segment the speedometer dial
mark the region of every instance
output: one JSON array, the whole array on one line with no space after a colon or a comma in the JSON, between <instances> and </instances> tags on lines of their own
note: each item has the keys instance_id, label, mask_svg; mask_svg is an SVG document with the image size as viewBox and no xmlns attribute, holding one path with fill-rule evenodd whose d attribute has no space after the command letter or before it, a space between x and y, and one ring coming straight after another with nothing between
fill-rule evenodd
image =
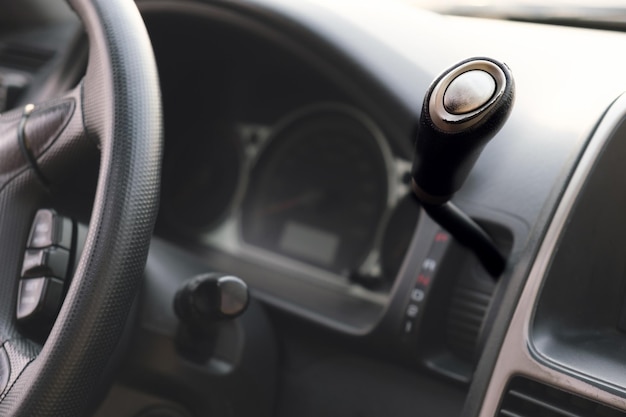
<instances>
[{"instance_id":1,"label":"speedometer dial","mask_svg":"<svg viewBox=\"0 0 626 417\"><path fill-rule=\"evenodd\" d=\"M243 205L242 226L243 239L249 244L338 273L345 273L355 270L367 255L371 248L387 203L388 177L380 134L364 116L354 110L341 106L329 106L299 113L288 119L277 128L272 139L253 169L247 195Z\"/></svg>"},{"instance_id":2,"label":"speedometer dial","mask_svg":"<svg viewBox=\"0 0 626 417\"><path fill-rule=\"evenodd\" d=\"M226 124L213 121L205 121L189 126L188 130L178 130L178 136L168 137L167 148L164 161L164 170L163 197L160 216L161 225L179 233L195 236L204 231L209 230L221 221L233 206L239 189L242 153L241 146L234 131Z\"/></svg>"}]
</instances>

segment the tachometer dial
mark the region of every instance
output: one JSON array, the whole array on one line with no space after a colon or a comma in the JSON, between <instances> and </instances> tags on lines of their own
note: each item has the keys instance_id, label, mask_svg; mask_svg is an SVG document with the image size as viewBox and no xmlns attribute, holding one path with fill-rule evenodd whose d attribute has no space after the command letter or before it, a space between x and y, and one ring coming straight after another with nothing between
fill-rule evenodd
<instances>
[{"instance_id":1,"label":"tachometer dial","mask_svg":"<svg viewBox=\"0 0 626 417\"><path fill-rule=\"evenodd\" d=\"M362 115L354 110L341 106L328 106L299 113L280 124L252 171L242 214L242 231L244 240L249 244L338 273L347 273L358 267L370 250L387 203L388 177L380 132Z\"/></svg>"}]
</instances>

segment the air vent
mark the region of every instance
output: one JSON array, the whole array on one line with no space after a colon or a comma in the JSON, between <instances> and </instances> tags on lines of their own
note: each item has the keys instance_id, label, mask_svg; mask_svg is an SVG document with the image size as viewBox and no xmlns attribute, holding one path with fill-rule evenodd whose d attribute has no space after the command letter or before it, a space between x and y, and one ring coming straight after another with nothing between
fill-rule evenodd
<instances>
[{"instance_id":1,"label":"air vent","mask_svg":"<svg viewBox=\"0 0 626 417\"><path fill-rule=\"evenodd\" d=\"M0 67L15 69L31 72L35 72L44 66L54 55L53 51L22 44L10 43L0 43Z\"/></svg>"},{"instance_id":2,"label":"air vent","mask_svg":"<svg viewBox=\"0 0 626 417\"><path fill-rule=\"evenodd\" d=\"M447 344L450 350L460 358L471 361L476 357L476 348L482 325L490 303L494 288L493 282L489 277L485 277L483 272L477 268L471 268L470 273L462 275L458 281L453 291L448 311L446 332Z\"/></svg>"},{"instance_id":3,"label":"air vent","mask_svg":"<svg viewBox=\"0 0 626 417\"><path fill-rule=\"evenodd\" d=\"M619 417L626 417L626 413L588 399L521 377L515 377L510 383L499 410L498 417Z\"/></svg>"}]
</instances>

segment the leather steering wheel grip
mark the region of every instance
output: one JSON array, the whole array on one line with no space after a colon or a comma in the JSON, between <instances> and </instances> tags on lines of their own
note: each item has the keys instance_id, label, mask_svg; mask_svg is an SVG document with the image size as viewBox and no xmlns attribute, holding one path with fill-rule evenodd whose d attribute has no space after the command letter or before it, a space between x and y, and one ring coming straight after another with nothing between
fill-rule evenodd
<instances>
[{"instance_id":1,"label":"leather steering wheel grip","mask_svg":"<svg viewBox=\"0 0 626 417\"><path fill-rule=\"evenodd\" d=\"M75 161L97 146L100 150L100 171L87 241L64 303L46 343L40 346L22 337L16 330L15 307L19 269L31 221L44 193L33 172L26 163L11 165L8 157L0 157L0 340L11 364L9 383L4 389L0 386L0 416L33 417L83 416L90 405L89 400L118 343L140 283L157 212L162 148L162 131L160 95L157 71L148 35L133 0L67 0L83 22L89 38L90 51L87 72L81 84L64 98L36 106L27 126L27 136L44 136L36 154L37 164L46 178L58 182ZM0 116L0 150L18 157L13 144L21 111Z\"/></svg>"}]
</instances>

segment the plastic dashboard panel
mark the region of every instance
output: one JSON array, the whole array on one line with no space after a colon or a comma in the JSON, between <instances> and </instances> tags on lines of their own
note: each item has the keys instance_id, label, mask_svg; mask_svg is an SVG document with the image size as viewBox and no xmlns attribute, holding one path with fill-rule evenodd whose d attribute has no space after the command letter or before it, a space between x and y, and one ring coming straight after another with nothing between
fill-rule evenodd
<instances>
[{"instance_id":1,"label":"plastic dashboard panel","mask_svg":"<svg viewBox=\"0 0 626 417\"><path fill-rule=\"evenodd\" d=\"M295 34L314 34L366 70L375 84L387 90L409 112L395 115L405 119L398 126L411 125L417 118L422 95L431 77L454 62L475 55L487 55L503 60L512 68L518 88L516 104L509 122L480 158L465 187L459 194L458 203L466 209L485 207L517 218L529 227L527 235L522 237L522 249L512 254L512 267L506 272L510 283L504 292L500 311L471 387L464 415L478 415L484 397L490 405L499 403L492 390L483 397L512 312L556 206L591 134L607 107L626 87L624 76L626 62L614 52L621 49L626 39L622 34L518 23L439 16L418 11L408 6L379 7L371 3L333 3L333 10L322 2L314 4L271 0L229 5L266 23ZM602 394L609 403L622 404L622 399ZM450 32L463 34L463 40L450 36ZM578 82L592 77L595 82ZM493 415L494 408L481 415ZM495 381L492 387L505 385ZM537 367L531 362L529 370ZM388 59L380 59L380 53Z\"/></svg>"},{"instance_id":2,"label":"plastic dashboard panel","mask_svg":"<svg viewBox=\"0 0 626 417\"><path fill-rule=\"evenodd\" d=\"M457 60L473 55L486 55L500 58L512 68L518 87L518 96L510 121L485 151L457 199L459 205L469 211L482 208L501 213L526 225L533 234L514 236L521 246L512 253L515 261L522 251L529 252L540 238L545 228L545 223L590 133L609 102L618 94L624 63L615 57L608 57L594 45L601 41L608 50L617 48L623 40L622 35L536 25L438 16L401 4L386 8L368 1L363 8L351 2L329 5L322 3L268 1L214 3L210 6L220 18L230 21L243 18L250 23L298 40L303 49L331 63L338 81L345 82L345 88L363 99L363 106L387 129L411 142L411 134L419 113L419 104L430 77ZM572 86L574 81L597 69L596 62L614 59L596 83ZM451 28L466 35L461 45L445 34ZM157 9L168 2L144 2L139 3L143 9ZM508 273L521 276L528 265L517 261L517 270ZM357 67L359 75L347 83L344 75L353 72ZM577 56L582 49L589 55L587 60L578 60ZM423 39L437 39L436 46ZM373 102L372 97L385 98ZM584 104L578 99L584 95ZM492 37L497 32L503 36Z\"/></svg>"},{"instance_id":3,"label":"plastic dashboard panel","mask_svg":"<svg viewBox=\"0 0 626 417\"><path fill-rule=\"evenodd\" d=\"M160 21L161 29L167 25L169 14L177 18L169 23L182 23L185 16L194 16L193 24L203 23L209 26L222 27L221 32L193 32L198 38L193 41L201 46L207 33L220 37L227 50L232 46L228 33L234 29L268 40L277 49L283 49L317 70L360 107L365 109L381 126L397 153L409 159L403 148L412 144L411 131L404 126L413 124L412 116L402 112L390 112L392 108L385 106L391 99L396 101L395 107L401 106L396 98L386 90L386 100L376 100L376 106L370 100L384 90L384 85L376 83L371 74L352 77L348 83L344 75L354 73L355 62L342 51L338 50L304 28L293 28L274 15L268 15L266 10L248 9L249 4L243 5L218 3L207 6L189 3L177 4L165 1L142 1L140 5L149 28L153 28L158 57L161 42L176 44L185 40L161 33L154 21ZM432 237L433 222L423 214L421 224L415 234L408 258L390 295L370 294L357 286L346 287L296 279L289 272L264 269L252 260L225 254L200 245L182 244L210 268L239 274L250 282L259 298L273 305L345 333L364 336L371 333L374 338L382 337L391 330L395 332L402 318L408 292L407 288L425 257ZM514 253L521 251L528 232L528 224L520 218L500 210L481 205L465 204L468 211L479 219L496 222L513 233ZM156 241L152 252L165 254L167 244ZM282 31L294 31L293 36L286 38ZM214 58L211 47L206 47L205 52ZM172 80L172 74L166 74L163 79ZM379 331L375 327L379 325L387 330ZM308 48L299 48L295 45L306 45ZM365 92L370 96L363 100ZM224 51L218 49L217 56ZM193 61L198 65L201 60Z\"/></svg>"},{"instance_id":4,"label":"plastic dashboard panel","mask_svg":"<svg viewBox=\"0 0 626 417\"><path fill-rule=\"evenodd\" d=\"M231 9L231 4L208 5L160 1L144 1L139 4L156 44L157 60L164 42L170 45L185 41L185 36L168 36L162 29L170 24L189 21L186 27L198 27L189 31L194 37L193 44L200 46L213 37L220 37L222 44L214 51L209 45L204 50L208 59L216 59L239 46L236 54L245 55L246 40L253 36L262 41L256 49L268 50L268 55L282 61L279 51L288 56L287 64L294 69L294 74L306 82L310 81L324 91L328 91L344 103L362 108L377 122L397 158L410 159L410 135L399 131L398 114L384 116L383 109L372 106L371 97L363 98L365 92L371 93L371 88L361 88L369 83L358 76L347 79L345 74L352 74L356 71L344 57L340 60L327 57L328 51L320 47L300 48L298 41L313 42L311 35L299 34L296 39L285 36L275 27L262 19ZM382 316L387 300L386 295L370 292L356 285L344 285L334 277L319 270L320 279L310 279L315 274L300 270L287 263L277 270L272 268L273 259L257 259L240 255L240 243L229 253L216 244L217 250L206 244L207 237L203 236L198 244L189 244L194 238L174 240L203 260L208 267L240 275L250 282L261 299L344 332L355 334L367 334ZM207 65L208 79L216 76L210 71L215 67L198 58L180 65ZM221 228L237 220L235 212L209 239L220 239ZM171 73L161 74L165 80L174 80L180 66L175 66ZM267 98L265 108L271 108L274 102L280 102L280 91L276 91L277 98ZM164 246L159 241L153 246L153 251L162 251ZM257 74L264 71L259 64L251 73ZM165 84L164 91L167 101L169 85ZM221 97L219 92L207 87L216 96ZM179 49L192 47L182 44ZM309 71L314 72L314 77L307 75ZM240 100L252 99L244 95ZM309 92L303 88L297 92ZM388 102L388 98L377 104ZM168 105L166 100L166 118ZM168 129L166 120L166 137Z\"/></svg>"},{"instance_id":5,"label":"plastic dashboard panel","mask_svg":"<svg viewBox=\"0 0 626 417\"><path fill-rule=\"evenodd\" d=\"M528 24L441 16L419 10L404 4L382 5L371 2L297 2L274 0L255 1L212 3L210 7L225 21L244 18L251 24L298 41L303 50L324 58L320 64L333 63L337 78L387 130L404 137L409 143L419 112L423 93L431 79L442 69L457 61L472 55L493 56L505 62L512 68L518 88L518 96L509 122L486 150L457 198L457 203L469 212L484 209L515 219L504 226L522 230L512 224L516 222L526 225L526 230L515 236L517 245L512 254L513 268L506 273L512 278L511 294L518 290L529 267L529 261L545 231L547 221L582 150L598 119L625 84L622 75L626 64L618 57L606 52L620 48L624 35ZM599 71L599 62L603 62L603 75L594 83L573 85L577 80ZM144 10L157 9L168 2L139 1ZM448 35L451 31L463 34L463 43ZM344 76L350 73L359 74L349 81ZM582 50L587 59L578 59ZM196 7L187 2L180 7ZM605 48L596 48L600 42Z\"/></svg>"}]
</instances>

